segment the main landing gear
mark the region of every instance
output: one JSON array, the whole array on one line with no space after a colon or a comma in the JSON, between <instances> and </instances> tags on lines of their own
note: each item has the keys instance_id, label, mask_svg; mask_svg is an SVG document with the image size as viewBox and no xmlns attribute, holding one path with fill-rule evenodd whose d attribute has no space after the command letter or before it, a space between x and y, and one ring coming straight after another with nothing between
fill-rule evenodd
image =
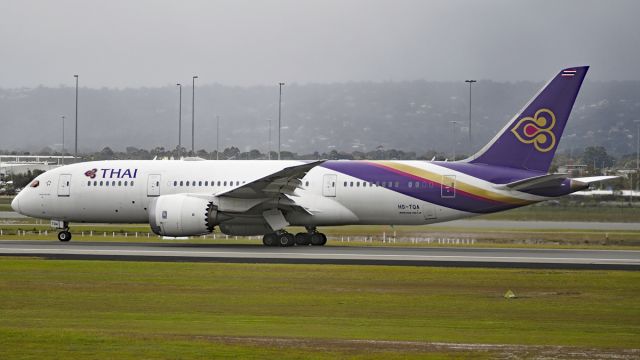
<instances>
[{"instance_id":1,"label":"main landing gear","mask_svg":"<svg viewBox=\"0 0 640 360\"><path fill-rule=\"evenodd\" d=\"M306 246L310 245L317 246L322 246L326 244L327 238L325 234L317 232L315 228L307 228L308 232L297 233L294 237L294 235L283 230L267 234L263 236L263 244L266 246L275 246L288 247L296 245L299 246Z\"/></svg>"}]
</instances>

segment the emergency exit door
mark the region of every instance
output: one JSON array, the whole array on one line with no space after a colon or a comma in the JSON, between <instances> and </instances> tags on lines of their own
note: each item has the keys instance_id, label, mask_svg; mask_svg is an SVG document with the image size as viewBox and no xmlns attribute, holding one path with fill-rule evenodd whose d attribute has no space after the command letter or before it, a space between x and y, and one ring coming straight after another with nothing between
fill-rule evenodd
<instances>
[{"instance_id":1,"label":"emergency exit door","mask_svg":"<svg viewBox=\"0 0 640 360\"><path fill-rule=\"evenodd\" d=\"M456 194L456 176L454 175L444 175L441 187L441 197L444 198L455 198Z\"/></svg>"}]
</instances>

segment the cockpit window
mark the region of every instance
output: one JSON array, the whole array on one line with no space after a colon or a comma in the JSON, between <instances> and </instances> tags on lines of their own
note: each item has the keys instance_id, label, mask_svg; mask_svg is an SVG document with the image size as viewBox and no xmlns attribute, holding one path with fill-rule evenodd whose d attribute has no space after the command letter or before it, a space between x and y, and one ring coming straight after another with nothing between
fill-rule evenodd
<instances>
[{"instance_id":1,"label":"cockpit window","mask_svg":"<svg viewBox=\"0 0 640 360\"><path fill-rule=\"evenodd\" d=\"M35 188L39 186L39 182L38 180L34 180L30 185L30 187Z\"/></svg>"}]
</instances>

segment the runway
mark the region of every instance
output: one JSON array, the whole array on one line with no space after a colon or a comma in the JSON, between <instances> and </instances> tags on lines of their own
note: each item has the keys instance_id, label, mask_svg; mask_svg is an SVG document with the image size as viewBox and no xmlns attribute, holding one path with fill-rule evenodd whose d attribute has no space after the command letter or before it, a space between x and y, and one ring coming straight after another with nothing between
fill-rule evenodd
<instances>
[{"instance_id":1,"label":"runway","mask_svg":"<svg viewBox=\"0 0 640 360\"><path fill-rule=\"evenodd\" d=\"M329 246L325 247L310 247L273 248L254 245L228 245L161 243L127 243L81 242L62 243L55 241L26 241L0 241L0 256L32 256L50 259L119 260L138 261L213 262L254 263L323 264L389 265L400 266L438 266L528 268L593 269L640 270L640 251L551 249L527 249L447 248L352 247Z\"/></svg>"}]
</instances>

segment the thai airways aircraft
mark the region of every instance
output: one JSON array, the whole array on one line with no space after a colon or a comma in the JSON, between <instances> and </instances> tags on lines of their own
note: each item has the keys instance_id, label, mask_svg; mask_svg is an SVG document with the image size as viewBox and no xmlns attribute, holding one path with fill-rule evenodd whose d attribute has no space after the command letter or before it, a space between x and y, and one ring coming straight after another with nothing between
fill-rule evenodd
<instances>
[{"instance_id":1,"label":"thai airways aircraft","mask_svg":"<svg viewBox=\"0 0 640 360\"><path fill-rule=\"evenodd\" d=\"M263 243L269 246L324 245L327 237L316 229L322 226L357 224L418 225L441 222L511 209L547 200L588 188L589 184L614 178L610 176L570 178L566 174L548 173L551 162L588 67L566 68L554 76L492 140L476 154L462 161L249 161L207 161L195 158L180 160L120 160L77 163L60 167L40 175L18 194L11 205L15 211L28 216L52 220L52 225L61 230L57 236L60 241L70 241L69 222L148 223L154 233L169 237L192 236L211 233L217 225L222 233L233 235L263 235ZM285 230L287 226L303 226L308 231L292 235Z\"/></svg>"}]
</instances>

